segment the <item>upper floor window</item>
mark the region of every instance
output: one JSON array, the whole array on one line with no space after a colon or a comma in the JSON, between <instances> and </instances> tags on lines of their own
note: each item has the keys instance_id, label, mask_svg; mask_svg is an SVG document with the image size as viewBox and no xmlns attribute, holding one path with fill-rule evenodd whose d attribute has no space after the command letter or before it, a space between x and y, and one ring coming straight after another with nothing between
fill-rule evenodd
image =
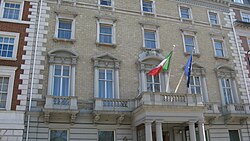
<instances>
[{"instance_id":1,"label":"upper floor window","mask_svg":"<svg viewBox=\"0 0 250 141\"><path fill-rule=\"evenodd\" d=\"M8 91L9 77L0 76L0 108L6 108L7 98Z\"/></svg>"},{"instance_id":2,"label":"upper floor window","mask_svg":"<svg viewBox=\"0 0 250 141\"><path fill-rule=\"evenodd\" d=\"M115 136L114 131L98 131L98 141L115 141Z\"/></svg>"},{"instance_id":3,"label":"upper floor window","mask_svg":"<svg viewBox=\"0 0 250 141\"><path fill-rule=\"evenodd\" d=\"M232 89L231 84L231 80L228 78L221 78L222 89L224 96L225 104L233 104L234 103L233 100Z\"/></svg>"},{"instance_id":4,"label":"upper floor window","mask_svg":"<svg viewBox=\"0 0 250 141\"><path fill-rule=\"evenodd\" d=\"M77 60L76 60L78 55L72 51L65 49L56 49L49 52L49 64L50 62L49 68L49 72L48 91L48 95L59 96L65 96L63 97L71 96L75 96L75 86L72 84L75 84L75 67ZM61 54L59 53L63 53L63 57Z\"/></svg>"},{"instance_id":5,"label":"upper floor window","mask_svg":"<svg viewBox=\"0 0 250 141\"><path fill-rule=\"evenodd\" d=\"M246 13L242 13L241 16L242 14L242 21L246 22L250 22L250 14Z\"/></svg>"},{"instance_id":6,"label":"upper floor window","mask_svg":"<svg viewBox=\"0 0 250 141\"><path fill-rule=\"evenodd\" d=\"M199 76L191 76L190 79L190 90L192 94L202 94L202 90L201 79Z\"/></svg>"},{"instance_id":7,"label":"upper floor window","mask_svg":"<svg viewBox=\"0 0 250 141\"><path fill-rule=\"evenodd\" d=\"M50 141L60 141L58 140L63 141L68 141L68 131L66 130L50 130Z\"/></svg>"},{"instance_id":8,"label":"upper floor window","mask_svg":"<svg viewBox=\"0 0 250 141\"><path fill-rule=\"evenodd\" d=\"M243 4L243 0L234 0L234 2Z\"/></svg>"},{"instance_id":9,"label":"upper floor window","mask_svg":"<svg viewBox=\"0 0 250 141\"><path fill-rule=\"evenodd\" d=\"M143 12L147 12L152 13L154 12L154 1L150 0L142 0L142 8Z\"/></svg>"},{"instance_id":10,"label":"upper floor window","mask_svg":"<svg viewBox=\"0 0 250 141\"><path fill-rule=\"evenodd\" d=\"M112 33L113 25L109 24L106 24L100 23L100 27L99 38L100 43L103 43L112 44L113 40L112 42L113 31Z\"/></svg>"},{"instance_id":11,"label":"upper floor window","mask_svg":"<svg viewBox=\"0 0 250 141\"><path fill-rule=\"evenodd\" d=\"M8 19L12 19L17 20L21 19L22 11L22 3L18 2L14 2L5 0L4 2L3 0L3 13L2 17Z\"/></svg>"},{"instance_id":12,"label":"upper floor window","mask_svg":"<svg viewBox=\"0 0 250 141\"><path fill-rule=\"evenodd\" d=\"M17 49L18 47L19 33L4 32L0 32L0 58L5 59L16 59Z\"/></svg>"},{"instance_id":13,"label":"upper floor window","mask_svg":"<svg viewBox=\"0 0 250 141\"><path fill-rule=\"evenodd\" d=\"M144 29L144 47L148 48L152 48L153 49L157 47L156 31L152 30L150 30Z\"/></svg>"},{"instance_id":14,"label":"upper floor window","mask_svg":"<svg viewBox=\"0 0 250 141\"><path fill-rule=\"evenodd\" d=\"M191 9L188 7L186 7L180 6L180 17L186 19L191 19Z\"/></svg>"},{"instance_id":15,"label":"upper floor window","mask_svg":"<svg viewBox=\"0 0 250 141\"><path fill-rule=\"evenodd\" d=\"M216 57L226 57L224 46L224 44L222 40L214 40L214 44L215 54Z\"/></svg>"},{"instance_id":16,"label":"upper floor window","mask_svg":"<svg viewBox=\"0 0 250 141\"><path fill-rule=\"evenodd\" d=\"M214 12L210 12L208 13L209 15L209 20L211 24L219 24L218 15L218 14Z\"/></svg>"},{"instance_id":17,"label":"upper floor window","mask_svg":"<svg viewBox=\"0 0 250 141\"><path fill-rule=\"evenodd\" d=\"M147 81L147 91L150 92L160 92L161 90L160 75L154 76L152 76L148 74L146 75Z\"/></svg>"},{"instance_id":18,"label":"upper floor window","mask_svg":"<svg viewBox=\"0 0 250 141\"><path fill-rule=\"evenodd\" d=\"M100 5L111 6L112 4L112 0L100 0Z\"/></svg>"},{"instance_id":19,"label":"upper floor window","mask_svg":"<svg viewBox=\"0 0 250 141\"><path fill-rule=\"evenodd\" d=\"M64 65L54 65L54 69L53 82L53 95L56 96L70 96L70 66Z\"/></svg>"},{"instance_id":20,"label":"upper floor window","mask_svg":"<svg viewBox=\"0 0 250 141\"><path fill-rule=\"evenodd\" d=\"M99 98L114 98L114 85L113 74L113 70L109 69L99 69L99 84L98 82L99 90L98 88L99 92L98 92L99 94Z\"/></svg>"},{"instance_id":21,"label":"upper floor window","mask_svg":"<svg viewBox=\"0 0 250 141\"><path fill-rule=\"evenodd\" d=\"M185 53L193 53L191 52L196 53L196 49L195 51L196 48L195 37L190 35L184 35L184 39L185 49Z\"/></svg>"},{"instance_id":22,"label":"upper floor window","mask_svg":"<svg viewBox=\"0 0 250 141\"><path fill-rule=\"evenodd\" d=\"M57 38L64 39L72 39L73 34L72 30L73 24L73 20L68 19L64 19L60 18L58 20L57 36Z\"/></svg>"}]
</instances>

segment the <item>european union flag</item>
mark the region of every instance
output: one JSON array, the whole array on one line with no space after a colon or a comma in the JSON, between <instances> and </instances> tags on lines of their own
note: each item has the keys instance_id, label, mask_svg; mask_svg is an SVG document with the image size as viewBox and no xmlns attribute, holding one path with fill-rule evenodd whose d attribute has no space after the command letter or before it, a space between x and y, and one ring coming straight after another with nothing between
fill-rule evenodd
<instances>
[{"instance_id":1,"label":"european union flag","mask_svg":"<svg viewBox=\"0 0 250 141\"><path fill-rule=\"evenodd\" d=\"M184 71L184 72L188 79L187 82L187 86L189 89L190 77L192 69L192 56L194 55L191 54L185 66Z\"/></svg>"}]
</instances>

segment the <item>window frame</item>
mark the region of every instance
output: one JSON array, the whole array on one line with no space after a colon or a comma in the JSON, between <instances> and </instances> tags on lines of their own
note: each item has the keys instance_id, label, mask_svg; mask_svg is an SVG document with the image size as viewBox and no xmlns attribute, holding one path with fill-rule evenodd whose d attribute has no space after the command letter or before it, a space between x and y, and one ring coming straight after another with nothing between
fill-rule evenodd
<instances>
[{"instance_id":1,"label":"window frame","mask_svg":"<svg viewBox=\"0 0 250 141\"><path fill-rule=\"evenodd\" d=\"M196 55L200 54L199 53L199 51L198 46L196 33L194 32L183 31L182 34L183 46L184 50L184 54L192 54L189 52L187 52L186 47L185 36L192 36L193 38L194 44L194 49L195 47L194 52L193 54Z\"/></svg>"},{"instance_id":2,"label":"window frame","mask_svg":"<svg viewBox=\"0 0 250 141\"><path fill-rule=\"evenodd\" d=\"M56 16L56 20L55 31L54 38L58 40L70 41L75 40L75 19L74 17L70 17L59 15ZM58 37L59 23L61 19L64 20L72 21L71 26L71 38L69 39L64 38L60 38Z\"/></svg>"},{"instance_id":3,"label":"window frame","mask_svg":"<svg viewBox=\"0 0 250 141\"><path fill-rule=\"evenodd\" d=\"M142 25L142 30L143 44L143 48L146 49L155 50L160 49L159 33L159 27L155 26L151 27L153 26ZM145 38L145 31L151 31L155 32L155 48L152 48L146 47Z\"/></svg>"},{"instance_id":4,"label":"window frame","mask_svg":"<svg viewBox=\"0 0 250 141\"><path fill-rule=\"evenodd\" d=\"M230 81L233 81L229 78L222 78L220 79L221 83L221 89L223 93L223 95L224 101L226 105L229 104L234 104L235 102L233 93L232 82ZM232 102L231 100L230 102L229 96L230 95L223 89L229 89L231 93L230 94ZM223 80L224 85L226 85L226 80L229 80L229 86L230 84L229 88L228 86L224 86L223 88L222 82ZM225 93L225 91L226 92L226 96Z\"/></svg>"},{"instance_id":5,"label":"window frame","mask_svg":"<svg viewBox=\"0 0 250 141\"><path fill-rule=\"evenodd\" d=\"M24 5L24 1L20 2L20 0L2 0L0 6L1 19L3 19L13 21L21 21L22 19ZM10 2L15 3L20 3L20 11L18 19L13 19L3 18L4 13L4 9L6 1L7 2L8 2L12 3Z\"/></svg>"},{"instance_id":6,"label":"window frame","mask_svg":"<svg viewBox=\"0 0 250 141\"><path fill-rule=\"evenodd\" d=\"M141 2L140 1L141 5L141 11L142 15L149 14L154 14L155 16L156 12L155 0L140 0ZM148 11L144 11L144 5L143 7L144 1L147 1L152 2L152 12Z\"/></svg>"},{"instance_id":7,"label":"window frame","mask_svg":"<svg viewBox=\"0 0 250 141\"><path fill-rule=\"evenodd\" d=\"M196 84L192 85L190 81L190 87L189 85L188 92L191 94L199 94L203 95L203 89L202 80L201 76L192 75L191 74L190 79L193 79L193 82L196 83L196 80L195 82L194 77L198 77L200 84L198 85ZM191 87L193 87L191 86L195 87L195 93L192 93ZM199 87L200 89L200 93L197 93L197 91L196 87Z\"/></svg>"},{"instance_id":8,"label":"window frame","mask_svg":"<svg viewBox=\"0 0 250 141\"><path fill-rule=\"evenodd\" d=\"M162 89L161 84L162 86L161 79L162 75L161 74L157 75L158 78L159 76L159 83L155 83L154 81L156 81L153 79L157 76L154 76L149 75L151 78L151 82L148 82L147 79L147 75L149 74L146 74L146 87L148 83L149 84L152 84L152 92L156 92L155 89L155 85L159 84L157 85L159 85L159 89L160 91L158 92L162 92ZM147 88L147 92L149 92L151 91L148 91L147 87L148 88L147 86L146 90Z\"/></svg>"},{"instance_id":9,"label":"window frame","mask_svg":"<svg viewBox=\"0 0 250 141\"><path fill-rule=\"evenodd\" d=\"M12 55L12 57L4 57L0 56L0 59L7 60L17 60L17 53L19 45L18 46L19 42L19 39L20 33L8 32L6 32L0 31L0 36L6 37L10 37L14 38L15 42L14 40L14 47Z\"/></svg>"},{"instance_id":10,"label":"window frame","mask_svg":"<svg viewBox=\"0 0 250 141\"><path fill-rule=\"evenodd\" d=\"M4 66L0 66L0 76L3 77L9 77L8 88L6 103L6 104L5 108L0 108L0 109L11 110L12 97L14 89L15 77L15 72L17 69L17 67Z\"/></svg>"},{"instance_id":11,"label":"window frame","mask_svg":"<svg viewBox=\"0 0 250 141\"><path fill-rule=\"evenodd\" d=\"M243 22L245 22L250 23L250 13L245 12L241 12L241 18ZM244 19L244 15L246 15L248 19L248 21L245 21Z\"/></svg>"},{"instance_id":12,"label":"window frame","mask_svg":"<svg viewBox=\"0 0 250 141\"><path fill-rule=\"evenodd\" d=\"M224 39L218 38L212 38L212 40L214 51L214 56L217 58L227 58L228 56L225 44ZM222 46L222 50L224 55L222 56L218 56L216 51L217 51L215 44L217 42L221 42Z\"/></svg>"},{"instance_id":13,"label":"window frame","mask_svg":"<svg viewBox=\"0 0 250 141\"><path fill-rule=\"evenodd\" d=\"M51 128L53 129L49 129L49 139L48 137L49 141L50 141L51 136L51 132L52 130L63 131L67 131L67 141L69 141L69 137L70 133L69 134L69 129L65 129L55 128Z\"/></svg>"},{"instance_id":14,"label":"window frame","mask_svg":"<svg viewBox=\"0 0 250 141\"><path fill-rule=\"evenodd\" d=\"M114 130L101 130L99 129L97 133L97 139L98 137L97 141L99 141L99 131L103 131L106 132L104 131L109 132L113 132L114 134L114 141L116 141L116 131Z\"/></svg>"},{"instance_id":15,"label":"window frame","mask_svg":"<svg viewBox=\"0 0 250 141\"><path fill-rule=\"evenodd\" d=\"M212 25L221 25L220 16L219 17L219 12L215 11L208 10L207 12L208 16L209 23ZM210 13L216 14L216 17L217 23L213 23L211 22Z\"/></svg>"},{"instance_id":16,"label":"window frame","mask_svg":"<svg viewBox=\"0 0 250 141\"><path fill-rule=\"evenodd\" d=\"M179 8L179 16L181 20L181 21L186 20L191 20L192 21L193 20L192 11L191 7L190 6L180 5L179 6L178 10ZM188 12L189 16L188 14L189 18L186 18L182 17L182 14L181 9L184 8L188 9Z\"/></svg>"},{"instance_id":17,"label":"window frame","mask_svg":"<svg viewBox=\"0 0 250 141\"><path fill-rule=\"evenodd\" d=\"M100 45L107 45L114 46L115 48L116 44L116 33L115 35L116 31L116 23L114 21L102 19L99 19L97 22L97 36L96 43ZM112 31L112 36L111 38L112 42L110 43L104 43L100 42L100 36L101 24L108 25L110 25L112 28L111 27Z\"/></svg>"},{"instance_id":18,"label":"window frame","mask_svg":"<svg viewBox=\"0 0 250 141\"><path fill-rule=\"evenodd\" d=\"M53 64L53 68L52 81L52 96L56 96L54 94L54 81L56 76L61 78L59 79L61 80L59 93L60 95L58 96L62 96L62 84L63 86L62 82L62 79L65 78L69 78L68 91L68 96L71 96L71 76L72 78L71 70L71 68L72 70L71 65L63 64ZM66 66L70 67L69 68L69 75L70 76L66 77L62 75L63 71L63 67ZM55 74L55 68L56 66L60 66L61 68L61 72L60 76L56 75Z\"/></svg>"},{"instance_id":19,"label":"window frame","mask_svg":"<svg viewBox=\"0 0 250 141\"><path fill-rule=\"evenodd\" d=\"M98 68L98 76L97 75L98 79L98 98L103 98L99 96L100 91L99 87L99 83L100 79L99 75L100 71L99 73L100 70L104 70L105 72L105 77L106 78L102 79L105 83L104 86L105 84L104 88L105 86L104 90L105 88L104 93L104 98L108 98L107 95L106 91L107 89L107 80L108 82L106 75L107 77L107 71L110 70L112 71L112 82L111 80L112 84L112 98L115 98L115 87L114 89L115 85L114 86L115 80L114 82L115 77L114 79L115 75L114 72L116 72L112 69L108 68Z\"/></svg>"}]
</instances>

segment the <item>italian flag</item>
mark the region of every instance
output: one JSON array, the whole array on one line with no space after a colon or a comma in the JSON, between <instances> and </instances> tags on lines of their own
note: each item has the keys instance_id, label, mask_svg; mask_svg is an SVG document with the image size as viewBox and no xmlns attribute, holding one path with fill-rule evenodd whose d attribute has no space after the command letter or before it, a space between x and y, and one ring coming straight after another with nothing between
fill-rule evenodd
<instances>
[{"instance_id":1,"label":"italian flag","mask_svg":"<svg viewBox=\"0 0 250 141\"><path fill-rule=\"evenodd\" d=\"M158 66L151 70L148 74L153 76L157 76L162 70L167 71L168 71L170 63L171 58L173 51L171 51L166 57Z\"/></svg>"}]
</instances>

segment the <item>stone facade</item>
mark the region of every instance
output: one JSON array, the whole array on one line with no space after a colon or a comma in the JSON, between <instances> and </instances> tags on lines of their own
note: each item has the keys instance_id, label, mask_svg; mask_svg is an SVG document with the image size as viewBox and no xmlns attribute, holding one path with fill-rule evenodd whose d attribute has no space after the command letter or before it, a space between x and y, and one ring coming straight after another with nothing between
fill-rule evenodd
<instances>
[{"instance_id":1,"label":"stone facade","mask_svg":"<svg viewBox=\"0 0 250 141\"><path fill-rule=\"evenodd\" d=\"M30 34L24 39L28 42L25 47L26 55L22 55L26 62L22 67L24 71L22 78L30 81L23 81L20 99L23 104L27 96L32 93L32 109L27 113L28 119L24 139L35 140L47 140L51 138L54 131L65 131L67 140L74 141L84 140L95 141L100 138L99 133L103 131L111 131L114 135L114 140L119 141L127 140L132 141L193 141L200 140L215 141L219 140L227 141L237 132L241 141L248 141L250 132L248 128L249 106L248 90L250 81L246 70L246 61L239 56L237 46L241 41L239 35L235 40L233 22L235 18L235 12L229 8L230 2L222 0L212 1L198 0L152 1L153 7L152 12L143 12L142 0L128 2L123 0L112 0L111 6L103 6L100 0L47 0L43 1L31 1L30 16L32 24L26 31ZM174 92L190 53L186 51L184 37L192 37L196 51L193 56L193 71L192 76L198 76L200 81L201 93L191 94L191 90L186 87L186 81L184 77L176 94ZM170 71L161 73L159 79L160 83L159 92L148 92L146 73L160 63L171 50L173 45L176 46L171 60ZM108 92L100 93L101 70L106 74L112 73L112 97ZM69 70L68 81L69 90L61 84L57 93L55 84L56 70L64 71L65 67ZM153 32L156 44L155 48L147 48L144 40L146 32ZM107 28L111 27L111 43L103 43L101 39L102 25ZM70 23L70 38L59 38L61 23ZM181 18L181 8L188 8L189 19ZM214 43L221 43L223 56L218 56ZM226 89L223 85L226 81L230 83L230 96L224 94ZM217 18L216 24L212 24L209 14L215 14ZM26 108L20 104L19 109ZM64 91L68 91L68 95L64 95Z\"/></svg>"}]
</instances>

